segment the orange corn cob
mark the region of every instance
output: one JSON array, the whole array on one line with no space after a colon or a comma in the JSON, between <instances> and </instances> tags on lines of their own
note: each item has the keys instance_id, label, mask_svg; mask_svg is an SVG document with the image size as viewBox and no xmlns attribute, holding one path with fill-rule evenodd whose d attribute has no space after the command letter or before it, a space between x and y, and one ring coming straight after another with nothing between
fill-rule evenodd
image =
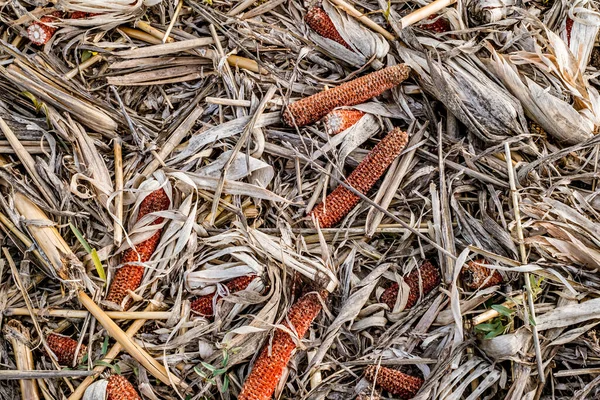
<instances>
[{"instance_id":1,"label":"orange corn cob","mask_svg":"<svg viewBox=\"0 0 600 400\"><path fill-rule=\"evenodd\" d=\"M107 396L107 400L141 400L141 398L131 383L127 379L120 375L111 375L108 379L108 383L106 391Z\"/></svg>"},{"instance_id":2,"label":"orange corn cob","mask_svg":"<svg viewBox=\"0 0 600 400\"><path fill-rule=\"evenodd\" d=\"M46 341L49 347L56 356L60 365L72 366L75 359L75 354L77 347L77 341L69 337L53 333L51 333L46 337ZM88 348L82 344L77 355L76 364L80 364L84 355Z\"/></svg>"},{"instance_id":3,"label":"orange corn cob","mask_svg":"<svg viewBox=\"0 0 600 400\"><path fill-rule=\"evenodd\" d=\"M237 400L267 400L271 398L287 364L291 358L292 354L297 346L291 336L283 330L277 329L274 334L271 347L266 344L261 352L244 384L242 391ZM311 292L301 297L288 311L287 320L282 324L296 332L299 339L304 336L319 313L322 307L318 293ZM327 292L323 291L320 297L326 298Z\"/></svg>"},{"instance_id":4,"label":"orange corn cob","mask_svg":"<svg viewBox=\"0 0 600 400\"><path fill-rule=\"evenodd\" d=\"M310 28L323 37L334 41L342 45L352 51L352 49L348 43L343 39L325 10L319 6L314 6L310 8L305 17L305 21Z\"/></svg>"},{"instance_id":5,"label":"orange corn cob","mask_svg":"<svg viewBox=\"0 0 600 400\"><path fill-rule=\"evenodd\" d=\"M466 287L472 290L482 289L501 284L503 281L502 275L496 270L490 269L478 264L486 263L484 259L480 258L467 263L461 272L461 278Z\"/></svg>"},{"instance_id":6,"label":"orange corn cob","mask_svg":"<svg viewBox=\"0 0 600 400\"><path fill-rule=\"evenodd\" d=\"M134 249L128 249L122 254L121 263L125 265L117 271L113 280L106 298L106 301L120 305L129 291L135 291L141 283L144 271L144 267L140 265L132 264L127 263L139 262L143 263L148 261L156 249L159 242L162 231L160 228L148 239L136 245ZM138 220L150 213L165 210L170 206L170 201L165 191L161 188L149 194L140 204L138 215ZM123 309L128 309L132 302L131 299L124 305ZM164 218L160 217L155 220L154 224L158 224L162 222Z\"/></svg>"},{"instance_id":7,"label":"orange corn cob","mask_svg":"<svg viewBox=\"0 0 600 400\"><path fill-rule=\"evenodd\" d=\"M191 302L191 310L200 315L207 317L214 315L213 301L215 294L211 294L202 296ZM258 276L255 275L249 275L243 276L228 281L225 285L230 293L234 293L246 289L251 282ZM216 302L220 298L217 294Z\"/></svg>"},{"instance_id":8,"label":"orange corn cob","mask_svg":"<svg viewBox=\"0 0 600 400\"><path fill-rule=\"evenodd\" d=\"M41 17L39 21L35 21L31 23L27 29L28 38L33 44L38 45L43 45L47 43L52 37L58 28L48 25L50 23L55 22L57 17L61 17L59 12L54 12L54 13Z\"/></svg>"},{"instance_id":9,"label":"orange corn cob","mask_svg":"<svg viewBox=\"0 0 600 400\"><path fill-rule=\"evenodd\" d=\"M403 399L410 399L414 397L424 383L423 379L406 374L396 370L381 366L371 365L366 368L365 373L366 379L372 382L386 391Z\"/></svg>"},{"instance_id":10,"label":"orange corn cob","mask_svg":"<svg viewBox=\"0 0 600 400\"><path fill-rule=\"evenodd\" d=\"M438 268L429 261L425 260L418 269L412 271L404 280L410 288L407 302L404 309L410 309L417 303L421 296L421 284L422 286L422 293L424 297L440 284L441 278ZM384 291L380 299L381 302L387 304L391 311L394 307L397 299L399 288L398 283L394 283Z\"/></svg>"},{"instance_id":11,"label":"orange corn cob","mask_svg":"<svg viewBox=\"0 0 600 400\"><path fill-rule=\"evenodd\" d=\"M344 131L352 126L360 120L365 114L365 112L359 110L349 109L338 109L333 111L326 115L324 119L324 123L326 132L331 135L335 135L339 133Z\"/></svg>"},{"instance_id":12,"label":"orange corn cob","mask_svg":"<svg viewBox=\"0 0 600 400\"><path fill-rule=\"evenodd\" d=\"M311 96L292 103L284 113L283 118L286 124L290 126L303 126L319 120L334 109L339 107L357 105L381 94L386 90L396 86L409 77L410 68L404 64L400 64L380 70L364 76L342 84L334 88L317 93Z\"/></svg>"},{"instance_id":13,"label":"orange corn cob","mask_svg":"<svg viewBox=\"0 0 600 400\"><path fill-rule=\"evenodd\" d=\"M408 142L408 138L407 133L395 127L389 134L376 145L366 157L347 178L346 183L361 193L366 194L382 175L388 167L401 152ZM336 224L358 204L360 198L344 186L339 185L334 191L327 196L324 202L316 206L310 214L316 218L320 227L325 228L330 227Z\"/></svg>"}]
</instances>

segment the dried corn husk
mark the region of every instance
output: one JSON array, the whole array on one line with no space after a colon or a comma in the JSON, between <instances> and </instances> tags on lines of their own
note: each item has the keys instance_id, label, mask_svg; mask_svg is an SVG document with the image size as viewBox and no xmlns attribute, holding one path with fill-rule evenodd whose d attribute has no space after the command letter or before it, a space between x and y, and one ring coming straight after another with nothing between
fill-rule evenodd
<instances>
[{"instance_id":1,"label":"dried corn husk","mask_svg":"<svg viewBox=\"0 0 600 400\"><path fill-rule=\"evenodd\" d=\"M577 62L581 73L585 72L591 56L595 41L600 28L600 14L598 11L597 3L589 0L577 0L569 5L567 16L561 25L560 36L570 49ZM567 17L573 22L571 27L567 30Z\"/></svg>"},{"instance_id":2,"label":"dried corn husk","mask_svg":"<svg viewBox=\"0 0 600 400\"><path fill-rule=\"evenodd\" d=\"M500 21L512 14L512 9L516 4L516 0L472 0L467 2L467 9L469 13L469 17L473 20L482 23L492 23Z\"/></svg>"}]
</instances>

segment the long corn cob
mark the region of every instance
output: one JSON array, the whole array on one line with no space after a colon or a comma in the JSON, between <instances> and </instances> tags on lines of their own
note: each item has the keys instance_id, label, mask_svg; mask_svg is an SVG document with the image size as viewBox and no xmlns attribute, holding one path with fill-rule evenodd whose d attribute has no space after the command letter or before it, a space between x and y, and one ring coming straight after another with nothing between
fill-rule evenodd
<instances>
[{"instance_id":1,"label":"long corn cob","mask_svg":"<svg viewBox=\"0 0 600 400\"><path fill-rule=\"evenodd\" d=\"M366 379L372 382L386 391L403 399L410 399L415 396L424 382L423 379L406 374L400 371L381 366L371 365L366 368L365 373Z\"/></svg>"},{"instance_id":2,"label":"long corn cob","mask_svg":"<svg viewBox=\"0 0 600 400\"><path fill-rule=\"evenodd\" d=\"M310 8L305 17L305 21L310 28L323 37L334 41L342 45L350 50L353 50L350 46L342 37L328 15L322 7L318 6L314 6Z\"/></svg>"},{"instance_id":3,"label":"long corn cob","mask_svg":"<svg viewBox=\"0 0 600 400\"><path fill-rule=\"evenodd\" d=\"M216 294L211 294L202 296L191 302L191 310L200 315L207 317L213 316L214 312L213 301ZM258 277L255 275L249 275L243 276L228 281L225 285L230 293L234 293L246 289L251 282ZM220 298L217 294L216 302Z\"/></svg>"},{"instance_id":4,"label":"long corn cob","mask_svg":"<svg viewBox=\"0 0 600 400\"><path fill-rule=\"evenodd\" d=\"M411 69L406 64L400 64L377 71L367 75L342 84L334 88L317 93L311 96L292 103L284 113L283 118L286 124L290 126L304 126L320 119L337 107L357 105L379 95L385 91L399 84L408 78Z\"/></svg>"},{"instance_id":5,"label":"long corn cob","mask_svg":"<svg viewBox=\"0 0 600 400\"><path fill-rule=\"evenodd\" d=\"M141 398L131 383L127 379L120 375L111 375L108 379L108 383L106 392L107 396L107 400L141 400Z\"/></svg>"},{"instance_id":6,"label":"long corn cob","mask_svg":"<svg viewBox=\"0 0 600 400\"><path fill-rule=\"evenodd\" d=\"M468 262L461 272L461 277L463 282L466 287L472 290L482 289L501 284L503 281L502 275L496 270L487 268L479 264L485 263L485 259L481 258Z\"/></svg>"},{"instance_id":7,"label":"long corn cob","mask_svg":"<svg viewBox=\"0 0 600 400\"><path fill-rule=\"evenodd\" d=\"M54 333L50 333L46 338L46 341L49 347L56 356L60 365L72 366L76 360L76 364L80 364L84 355L88 348L83 344L81 345L77 354L77 359L75 359L75 355L78 342L72 338Z\"/></svg>"},{"instance_id":8,"label":"long corn cob","mask_svg":"<svg viewBox=\"0 0 600 400\"><path fill-rule=\"evenodd\" d=\"M408 138L407 134L398 128L394 128L388 135L377 144L367 156L348 177L346 183L361 193L366 194L382 175L388 167L401 152L408 142ZM344 186L340 185L326 197L325 201L314 208L311 214L318 222L320 227L325 228L330 227L337 223L357 205L360 198Z\"/></svg>"},{"instance_id":9,"label":"long corn cob","mask_svg":"<svg viewBox=\"0 0 600 400\"><path fill-rule=\"evenodd\" d=\"M421 284L422 286L422 294L425 296L440 284L441 278L438 268L429 261L425 260L418 269L412 271L404 280L410 289L407 302L404 309L410 309L417 303L421 296ZM381 302L387 304L391 311L394 308L399 291L399 287L398 283L394 283L384 291L380 299Z\"/></svg>"},{"instance_id":10,"label":"long corn cob","mask_svg":"<svg viewBox=\"0 0 600 400\"><path fill-rule=\"evenodd\" d=\"M278 382L296 347L294 340L287 332L277 329L274 334L271 347L266 344L246 380L237 400L269 400L274 392ZM301 338L305 335L313 321L320 312L322 307L318 293L311 292L301 297L288 311L287 320L284 325L297 333L297 337ZM323 291L320 297L326 297L327 292Z\"/></svg>"},{"instance_id":11,"label":"long corn cob","mask_svg":"<svg viewBox=\"0 0 600 400\"><path fill-rule=\"evenodd\" d=\"M35 21L31 23L27 29L28 38L33 44L38 45L43 45L47 43L52 37L58 28L48 25L48 24L56 21L56 18L60 16L60 13L56 12L42 17L41 17L39 21Z\"/></svg>"},{"instance_id":12,"label":"long corn cob","mask_svg":"<svg viewBox=\"0 0 600 400\"><path fill-rule=\"evenodd\" d=\"M143 263L148 261L156 249L159 242L162 230L158 229L150 238L136 245L134 249L127 249L123 254L121 261L124 266L117 271L107 294L106 301L120 305L129 291L135 291L141 283L144 271L144 267L139 265L128 263L138 262ZM165 191L161 188L149 194L141 203L138 214L138 220L150 213L165 210L170 206L170 201ZM128 309L132 302L130 298L122 309ZM155 220L154 224L160 224L164 218L160 217Z\"/></svg>"},{"instance_id":13,"label":"long corn cob","mask_svg":"<svg viewBox=\"0 0 600 400\"><path fill-rule=\"evenodd\" d=\"M324 122L326 132L331 135L335 135L349 128L358 122L365 114L365 112L359 110L349 109L338 109L333 111L326 115L323 122Z\"/></svg>"}]
</instances>

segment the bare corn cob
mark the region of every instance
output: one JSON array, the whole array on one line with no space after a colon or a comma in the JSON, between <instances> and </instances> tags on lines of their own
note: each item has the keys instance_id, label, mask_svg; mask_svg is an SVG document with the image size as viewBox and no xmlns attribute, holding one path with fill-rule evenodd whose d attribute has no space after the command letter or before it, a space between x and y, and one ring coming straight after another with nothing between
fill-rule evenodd
<instances>
[{"instance_id":1,"label":"bare corn cob","mask_svg":"<svg viewBox=\"0 0 600 400\"><path fill-rule=\"evenodd\" d=\"M342 37L328 15L322 7L318 6L314 6L310 8L305 17L305 21L310 28L323 37L334 41L342 45L350 50L353 50L350 46Z\"/></svg>"},{"instance_id":2,"label":"bare corn cob","mask_svg":"<svg viewBox=\"0 0 600 400\"><path fill-rule=\"evenodd\" d=\"M131 383L127 379L120 375L111 375L108 379L108 383L106 392L107 400L141 400L141 398Z\"/></svg>"},{"instance_id":3,"label":"bare corn cob","mask_svg":"<svg viewBox=\"0 0 600 400\"><path fill-rule=\"evenodd\" d=\"M423 379L406 374L400 371L381 366L371 365L366 368L365 373L366 379L372 382L386 391L403 399L410 399L414 397L424 383Z\"/></svg>"},{"instance_id":4,"label":"bare corn cob","mask_svg":"<svg viewBox=\"0 0 600 400\"><path fill-rule=\"evenodd\" d=\"M192 311L203 316L209 317L214 315L213 301L215 294L211 294L202 296L192 301L191 306ZM249 275L243 276L228 281L225 285L230 293L234 293L246 289L251 282L258 277L255 275ZM220 298L217 294L216 302Z\"/></svg>"},{"instance_id":5,"label":"bare corn cob","mask_svg":"<svg viewBox=\"0 0 600 400\"><path fill-rule=\"evenodd\" d=\"M485 263L485 259L481 258L468 262L461 272L461 278L466 287L472 290L482 289L501 284L503 281L502 275L496 270L490 269L478 264Z\"/></svg>"},{"instance_id":6,"label":"bare corn cob","mask_svg":"<svg viewBox=\"0 0 600 400\"><path fill-rule=\"evenodd\" d=\"M438 268L429 261L425 260L418 269L413 270L404 280L410 289L407 302L404 309L410 309L416 304L421 297L421 286L422 288L422 295L425 296L440 284L441 278ZM391 311L394 307L397 299L399 287L398 283L394 283L384 291L380 299L381 302L387 304Z\"/></svg>"},{"instance_id":7,"label":"bare corn cob","mask_svg":"<svg viewBox=\"0 0 600 400\"><path fill-rule=\"evenodd\" d=\"M266 400L271 399L278 382L296 347L295 343L291 336L283 330L277 329L275 333L270 347L266 344L246 380L237 400ZM290 308L284 325L297 333L297 337L301 338L305 335L313 321L320 312L322 307L319 294L312 292L303 296ZM320 296L324 298L328 293L322 290Z\"/></svg>"},{"instance_id":8,"label":"bare corn cob","mask_svg":"<svg viewBox=\"0 0 600 400\"><path fill-rule=\"evenodd\" d=\"M43 45L47 43L52 37L58 28L48 25L48 24L56 21L56 18L60 16L60 13L56 12L55 13L42 17L39 21L35 21L30 24L27 30L28 39L35 45Z\"/></svg>"},{"instance_id":9,"label":"bare corn cob","mask_svg":"<svg viewBox=\"0 0 600 400\"><path fill-rule=\"evenodd\" d=\"M372 187L398 155L402 152L408 141L407 133L395 127L388 135L375 146L367 156L356 168L349 176L346 181L347 184L363 194L367 194ZM325 228L335 225L357 205L360 199L358 196L340 184L335 190L326 197L325 201L314 208L311 214L318 222L320 227Z\"/></svg>"},{"instance_id":10,"label":"bare corn cob","mask_svg":"<svg viewBox=\"0 0 600 400\"><path fill-rule=\"evenodd\" d=\"M72 338L54 333L50 333L46 338L46 341L49 347L56 356L60 365L71 366L74 364L80 364L84 355L88 348L83 344L81 345L77 354L77 358L75 360L75 355L78 342Z\"/></svg>"},{"instance_id":11,"label":"bare corn cob","mask_svg":"<svg viewBox=\"0 0 600 400\"><path fill-rule=\"evenodd\" d=\"M160 229L148 239L136 245L134 249L128 249L122 254L121 263L125 265L117 271L113 280L106 298L106 301L120 305L129 291L135 291L141 283L144 272L144 267L140 265L132 264L127 263L139 262L143 263L148 261L156 249L159 242L162 230ZM150 213L165 210L170 206L170 201L165 191L161 188L151 193L144 199L140 205L138 215L138 220ZM164 218L160 217L155 220L154 224L160 224ZM122 308L127 310L131 304L131 299Z\"/></svg>"},{"instance_id":12,"label":"bare corn cob","mask_svg":"<svg viewBox=\"0 0 600 400\"><path fill-rule=\"evenodd\" d=\"M427 19L430 20L438 19L431 23L425 23L421 25L420 24L420 28L429 31L438 33L442 33L446 32L450 30L450 25L447 19L440 17L438 18L438 14L433 14Z\"/></svg>"},{"instance_id":13,"label":"bare corn cob","mask_svg":"<svg viewBox=\"0 0 600 400\"><path fill-rule=\"evenodd\" d=\"M380 70L364 76L342 84L334 88L317 93L311 96L292 103L284 113L283 118L286 124L290 126L303 126L319 120L337 107L357 105L379 95L385 91L399 84L408 78L411 69L406 64L400 64Z\"/></svg>"},{"instance_id":14,"label":"bare corn cob","mask_svg":"<svg viewBox=\"0 0 600 400\"><path fill-rule=\"evenodd\" d=\"M333 111L326 115L324 119L324 123L326 132L331 135L335 135L349 128L358 122L365 114L365 112L359 110L349 109L338 109Z\"/></svg>"}]
</instances>

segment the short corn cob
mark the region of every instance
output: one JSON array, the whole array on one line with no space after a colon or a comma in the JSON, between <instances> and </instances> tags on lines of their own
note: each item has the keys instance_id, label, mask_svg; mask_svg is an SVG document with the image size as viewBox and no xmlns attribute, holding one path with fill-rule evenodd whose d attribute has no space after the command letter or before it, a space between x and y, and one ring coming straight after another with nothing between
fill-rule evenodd
<instances>
[{"instance_id":1,"label":"short corn cob","mask_svg":"<svg viewBox=\"0 0 600 400\"><path fill-rule=\"evenodd\" d=\"M350 106L360 104L383 93L384 91L396 86L409 77L410 69L406 64L400 64L380 70L364 76L342 84L334 88L317 93L311 96L292 103L284 113L283 118L286 124L290 126L303 126L319 120L327 114L336 108L344 106Z\"/></svg>"},{"instance_id":2,"label":"short corn cob","mask_svg":"<svg viewBox=\"0 0 600 400\"><path fill-rule=\"evenodd\" d=\"M408 138L407 133L395 127L386 137L379 142L349 176L346 181L347 184L363 194L367 194L372 187L382 175L388 167L401 152L408 142ZM311 214L318 222L320 227L325 228L335 225L357 205L360 199L358 196L342 185L339 185L336 189L326 197L325 201L314 208Z\"/></svg>"},{"instance_id":3,"label":"short corn cob","mask_svg":"<svg viewBox=\"0 0 600 400\"><path fill-rule=\"evenodd\" d=\"M72 338L54 333L50 333L46 338L46 341L49 347L56 356L60 365L72 366L75 359L75 354L78 342ZM77 355L76 364L80 364L84 355L88 348L82 344Z\"/></svg>"},{"instance_id":4,"label":"short corn cob","mask_svg":"<svg viewBox=\"0 0 600 400\"><path fill-rule=\"evenodd\" d=\"M127 379L120 375L111 375L108 379L108 383L106 392L107 396L107 400L141 400L141 398L137 392L134 387Z\"/></svg>"},{"instance_id":5,"label":"short corn cob","mask_svg":"<svg viewBox=\"0 0 600 400\"><path fill-rule=\"evenodd\" d=\"M31 23L27 29L28 38L33 44L38 45L43 45L47 43L52 37L58 28L48 25L48 23L56 22L56 18L60 16L60 13L56 12L42 17L41 17L39 21L35 21Z\"/></svg>"},{"instance_id":6,"label":"short corn cob","mask_svg":"<svg viewBox=\"0 0 600 400\"><path fill-rule=\"evenodd\" d=\"M365 112L359 110L349 109L338 109L333 111L326 115L324 119L324 123L326 132L331 135L335 135L344 131L352 126L358 122L365 114Z\"/></svg>"},{"instance_id":7,"label":"short corn cob","mask_svg":"<svg viewBox=\"0 0 600 400\"><path fill-rule=\"evenodd\" d=\"M438 33L442 33L446 32L450 30L450 25L447 19L440 17L435 21L431 23L427 24L427 23L420 25L420 28L429 31ZM432 20L438 17L437 14L432 14L427 20Z\"/></svg>"},{"instance_id":8,"label":"short corn cob","mask_svg":"<svg viewBox=\"0 0 600 400\"><path fill-rule=\"evenodd\" d=\"M319 6L314 6L310 8L305 17L305 21L310 28L323 37L334 41L342 45L350 50L353 50L350 46L342 37L324 9Z\"/></svg>"},{"instance_id":9,"label":"short corn cob","mask_svg":"<svg viewBox=\"0 0 600 400\"><path fill-rule=\"evenodd\" d=\"M213 302L215 294L211 294L202 296L191 302L191 310L200 315L207 317L213 316L214 314ZM255 275L249 275L243 276L228 281L225 285L230 293L234 293L246 289L251 282L258 276ZM217 301L221 297L217 295Z\"/></svg>"},{"instance_id":10,"label":"short corn cob","mask_svg":"<svg viewBox=\"0 0 600 400\"><path fill-rule=\"evenodd\" d=\"M141 283L144 272L144 267L139 265L127 263L139 262L143 263L148 261L156 249L159 242L162 230L160 229L148 239L136 245L134 249L127 249L123 254L121 260L121 264L125 264L116 272L105 301L120 305L129 291L135 291ZM138 215L138 220L147 214L168 209L170 201L166 193L163 189L158 189L147 196L140 204ZM160 217L155 220L154 224L160 224L164 218ZM131 299L124 305L123 309L128 309L131 304Z\"/></svg>"},{"instance_id":11,"label":"short corn cob","mask_svg":"<svg viewBox=\"0 0 600 400\"><path fill-rule=\"evenodd\" d=\"M466 287L472 290L482 289L501 284L503 281L502 275L496 270L490 269L478 264L486 263L483 258L477 259L470 262L465 266L461 272L462 280Z\"/></svg>"},{"instance_id":12,"label":"short corn cob","mask_svg":"<svg viewBox=\"0 0 600 400\"><path fill-rule=\"evenodd\" d=\"M271 347L266 344L254 365L244 384L242 391L237 400L266 400L271 399L278 382L296 347L295 343L291 336L283 330L277 329L274 334ZM300 339L304 336L322 308L321 301L317 293L311 292L301 297L288 311L287 319L283 324L288 327L292 326ZM326 297L327 292L323 291L321 297Z\"/></svg>"},{"instance_id":13,"label":"short corn cob","mask_svg":"<svg viewBox=\"0 0 600 400\"><path fill-rule=\"evenodd\" d=\"M410 399L414 397L424 383L423 379L406 374L396 370L381 366L371 365L366 368L365 373L365 378L384 390L403 399Z\"/></svg>"},{"instance_id":14,"label":"short corn cob","mask_svg":"<svg viewBox=\"0 0 600 400\"><path fill-rule=\"evenodd\" d=\"M403 279L410 288L407 302L404 309L410 309L417 303L421 296L420 284L422 287L422 293L424 297L440 284L441 278L438 268L429 261L425 260L418 269L414 270ZM394 307L397 299L399 289L398 283L394 283L384 291L380 299L381 302L387 304L391 311Z\"/></svg>"}]
</instances>

